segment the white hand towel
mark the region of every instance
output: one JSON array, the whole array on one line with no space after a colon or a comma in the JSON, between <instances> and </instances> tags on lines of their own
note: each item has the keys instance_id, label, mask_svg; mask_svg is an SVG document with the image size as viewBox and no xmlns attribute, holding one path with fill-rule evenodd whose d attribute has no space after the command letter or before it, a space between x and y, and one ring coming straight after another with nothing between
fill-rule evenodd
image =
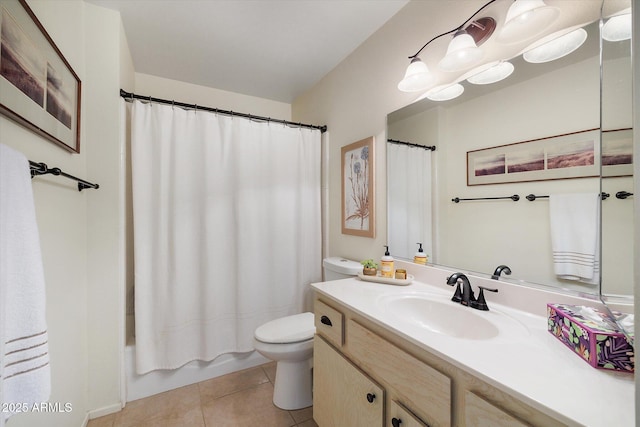
<instances>
[{"instance_id":1,"label":"white hand towel","mask_svg":"<svg viewBox=\"0 0 640 427\"><path fill-rule=\"evenodd\" d=\"M551 194L549 206L550 214L551 236L554 266L554 271L559 278L580 281L592 284L598 284L599 277L599 194L595 193Z\"/></svg>"},{"instance_id":2,"label":"white hand towel","mask_svg":"<svg viewBox=\"0 0 640 427\"><path fill-rule=\"evenodd\" d=\"M47 328L45 314L46 301L44 276L28 160L22 153L0 144L0 400L3 410L0 416L0 427L17 410L31 407L49 399L51 387Z\"/></svg>"}]
</instances>

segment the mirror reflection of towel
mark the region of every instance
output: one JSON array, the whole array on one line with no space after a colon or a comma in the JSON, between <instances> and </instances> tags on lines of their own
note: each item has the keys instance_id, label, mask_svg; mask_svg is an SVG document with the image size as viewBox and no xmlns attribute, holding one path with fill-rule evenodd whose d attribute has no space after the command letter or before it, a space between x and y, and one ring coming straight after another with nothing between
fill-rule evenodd
<instances>
[{"instance_id":1,"label":"mirror reflection of towel","mask_svg":"<svg viewBox=\"0 0 640 427\"><path fill-rule=\"evenodd\" d=\"M599 199L599 193L574 193L572 194L560 194L550 195L549 202L551 235L554 269L557 276L562 279L579 281L591 284L599 284Z\"/></svg>"},{"instance_id":2,"label":"mirror reflection of towel","mask_svg":"<svg viewBox=\"0 0 640 427\"><path fill-rule=\"evenodd\" d=\"M29 163L22 153L0 144L0 401L4 404L16 403L19 409L48 401L51 389L47 328L45 316L46 301L44 276L30 175ZM13 413L9 410L15 406L9 405L0 415L0 427Z\"/></svg>"}]
</instances>

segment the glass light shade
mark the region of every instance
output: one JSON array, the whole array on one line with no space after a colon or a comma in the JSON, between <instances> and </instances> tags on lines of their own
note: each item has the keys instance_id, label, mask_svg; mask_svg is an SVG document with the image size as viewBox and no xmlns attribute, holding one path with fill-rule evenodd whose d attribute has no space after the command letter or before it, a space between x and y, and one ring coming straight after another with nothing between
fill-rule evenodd
<instances>
[{"instance_id":1,"label":"glass light shade","mask_svg":"<svg viewBox=\"0 0 640 427\"><path fill-rule=\"evenodd\" d=\"M514 70L514 66L510 62L504 61L505 62L500 62L490 67L471 76L467 79L470 83L480 85L489 84L497 82L502 80L506 78L512 74Z\"/></svg>"},{"instance_id":2,"label":"glass light shade","mask_svg":"<svg viewBox=\"0 0 640 427\"><path fill-rule=\"evenodd\" d=\"M582 27L554 39L537 47L527 51L523 54L523 58L528 62L533 63L540 63L549 62L558 59L571 53L577 49L583 44L587 37L587 33Z\"/></svg>"},{"instance_id":3,"label":"glass light shade","mask_svg":"<svg viewBox=\"0 0 640 427\"><path fill-rule=\"evenodd\" d=\"M632 24L632 16L630 12L625 14L619 15L609 18L602 28L602 38L611 42L626 40L631 38Z\"/></svg>"},{"instance_id":4,"label":"glass light shade","mask_svg":"<svg viewBox=\"0 0 640 427\"><path fill-rule=\"evenodd\" d=\"M426 64L417 57L412 59L412 60L406 71L404 78L399 82L398 87L399 90L405 92L412 92L425 90L431 86L434 82L435 78L430 72Z\"/></svg>"},{"instance_id":5,"label":"glass light shade","mask_svg":"<svg viewBox=\"0 0 640 427\"><path fill-rule=\"evenodd\" d=\"M500 32L497 36L497 40L504 43L516 43L533 37L543 32L559 17L560 13L559 9L555 7L547 6L543 0L515 0L508 10L505 22Z\"/></svg>"},{"instance_id":6,"label":"glass light shade","mask_svg":"<svg viewBox=\"0 0 640 427\"><path fill-rule=\"evenodd\" d=\"M473 37L465 32L457 33L449 45L445 57L440 60L438 66L441 70L450 72L462 70L471 66L478 62L482 58L483 54L482 50L477 47Z\"/></svg>"},{"instance_id":7,"label":"glass light shade","mask_svg":"<svg viewBox=\"0 0 640 427\"><path fill-rule=\"evenodd\" d=\"M453 99L461 95L464 91L464 87L458 83L446 86L439 86L434 88L426 93L424 97L434 101L445 101Z\"/></svg>"}]
</instances>

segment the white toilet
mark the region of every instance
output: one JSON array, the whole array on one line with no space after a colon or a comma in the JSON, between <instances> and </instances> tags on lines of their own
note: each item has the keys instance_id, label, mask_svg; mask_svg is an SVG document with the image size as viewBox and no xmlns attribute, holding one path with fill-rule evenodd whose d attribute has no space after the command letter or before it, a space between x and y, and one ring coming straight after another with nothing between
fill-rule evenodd
<instances>
[{"instance_id":1,"label":"white toilet","mask_svg":"<svg viewBox=\"0 0 640 427\"><path fill-rule=\"evenodd\" d=\"M257 328L254 334L254 348L264 356L277 362L273 401L276 406L282 409L289 410L301 409L312 405L312 377L313 337L315 333L314 318L313 313L308 312L272 320ZM337 257L332 257L323 260L325 281L342 279L354 276L362 271L362 265L357 262Z\"/></svg>"}]
</instances>

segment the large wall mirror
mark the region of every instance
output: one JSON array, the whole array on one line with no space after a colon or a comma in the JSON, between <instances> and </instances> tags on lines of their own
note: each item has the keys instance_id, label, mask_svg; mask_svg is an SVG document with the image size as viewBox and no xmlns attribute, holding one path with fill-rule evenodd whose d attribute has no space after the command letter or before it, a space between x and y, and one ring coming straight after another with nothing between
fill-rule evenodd
<instances>
[{"instance_id":1,"label":"large wall mirror","mask_svg":"<svg viewBox=\"0 0 640 427\"><path fill-rule=\"evenodd\" d=\"M630 40L610 41L601 38L601 29L610 17L631 8L630 0L605 0L601 2L563 2L573 6L561 12L581 14L576 25L588 31L585 43L568 56L547 63L528 63L519 55L510 59L516 69L508 79L489 85L473 85L463 81L466 93L455 99L443 102L422 99L387 115L387 146L388 194L388 239L393 254L399 258L412 259L418 242L422 243L430 263L468 272L490 276L498 265L509 265L512 274L501 279L523 284L547 286L572 292L616 299L633 296L633 196L616 197L620 192L633 193L632 168L627 165L609 165L604 157L630 156L632 124ZM600 249L596 255L600 262L600 275L592 282L562 279L554 272L549 195L569 193L609 194L599 202L600 223L588 232L599 233ZM604 160L595 162L596 170L563 165L569 173L532 174L532 179L521 179L515 173L496 182L468 179L468 152L473 159L499 157L505 150L513 155L520 152L536 160L542 145L551 143L560 150L570 150L585 142L592 143L594 155ZM397 143L437 147L432 151ZM525 197L531 194L537 197L532 202ZM508 197L519 195L518 202Z\"/></svg>"}]
</instances>

